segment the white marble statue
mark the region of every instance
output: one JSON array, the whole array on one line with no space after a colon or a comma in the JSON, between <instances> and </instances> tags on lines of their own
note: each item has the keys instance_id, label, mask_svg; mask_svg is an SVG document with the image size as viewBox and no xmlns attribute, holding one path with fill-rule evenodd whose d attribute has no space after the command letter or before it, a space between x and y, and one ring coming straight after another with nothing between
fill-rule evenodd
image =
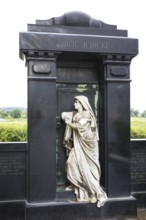
<instances>
[{"instance_id":1,"label":"white marble statue","mask_svg":"<svg viewBox=\"0 0 146 220\"><path fill-rule=\"evenodd\" d=\"M97 126L95 117L92 109L86 96L81 95L74 98L74 106L76 111L70 112L62 112L62 118L66 124L66 128L64 138L64 144L67 150L68 160L67 158L66 167L67 177L71 184L66 190L73 189L76 195L77 202L89 202L93 203L97 202L97 206L101 208L107 200L107 196L103 189L101 188L100 183L100 179L101 171L99 161L99 154L98 139L99 141Z\"/></svg>"}]
</instances>

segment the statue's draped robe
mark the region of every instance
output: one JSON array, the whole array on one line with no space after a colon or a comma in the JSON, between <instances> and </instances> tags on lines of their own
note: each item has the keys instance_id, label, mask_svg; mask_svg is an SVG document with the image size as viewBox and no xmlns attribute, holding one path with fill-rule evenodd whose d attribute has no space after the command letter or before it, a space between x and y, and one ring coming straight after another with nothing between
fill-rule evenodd
<instances>
[{"instance_id":1,"label":"statue's draped robe","mask_svg":"<svg viewBox=\"0 0 146 220\"><path fill-rule=\"evenodd\" d=\"M102 206L107 199L106 193L103 190L100 185L100 177L101 173L99 161L99 156L98 137L97 128L95 118L93 113L91 109L87 111L87 104L85 109L85 102L84 105L84 111L81 113L68 112L64 112L64 117L68 117L75 127L75 129L73 129L67 124L64 139L65 146L68 150L68 159L66 163L67 178L72 184L74 188L74 191L76 195L77 201L89 201L91 197L91 199L98 200L98 207Z\"/></svg>"}]
</instances>

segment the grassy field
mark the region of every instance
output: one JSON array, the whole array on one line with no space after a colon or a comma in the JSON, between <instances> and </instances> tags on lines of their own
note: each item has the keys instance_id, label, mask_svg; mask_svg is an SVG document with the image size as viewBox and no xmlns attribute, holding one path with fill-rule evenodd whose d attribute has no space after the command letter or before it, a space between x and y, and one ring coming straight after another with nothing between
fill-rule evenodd
<instances>
[{"instance_id":1,"label":"grassy field","mask_svg":"<svg viewBox=\"0 0 146 220\"><path fill-rule=\"evenodd\" d=\"M27 120L25 119L11 119L1 122L0 123L0 142L11 142L20 141L22 142L27 140Z\"/></svg>"},{"instance_id":2,"label":"grassy field","mask_svg":"<svg viewBox=\"0 0 146 220\"><path fill-rule=\"evenodd\" d=\"M5 120L7 121L0 122L0 142L12 142L19 141L17 142L27 141L27 120L25 119L8 119L10 120ZM135 138L133 139L140 138L146 138L146 118L138 117L132 117L131 120L131 138Z\"/></svg>"},{"instance_id":3,"label":"grassy field","mask_svg":"<svg viewBox=\"0 0 146 220\"><path fill-rule=\"evenodd\" d=\"M138 117L132 117L131 120L131 138L146 138L146 118Z\"/></svg>"}]
</instances>

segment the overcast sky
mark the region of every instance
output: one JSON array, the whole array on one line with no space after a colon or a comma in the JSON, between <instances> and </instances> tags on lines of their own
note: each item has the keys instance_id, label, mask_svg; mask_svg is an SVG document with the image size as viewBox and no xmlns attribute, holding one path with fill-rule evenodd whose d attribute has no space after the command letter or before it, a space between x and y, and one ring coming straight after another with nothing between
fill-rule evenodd
<instances>
[{"instance_id":1,"label":"overcast sky","mask_svg":"<svg viewBox=\"0 0 146 220\"><path fill-rule=\"evenodd\" d=\"M146 110L146 76L145 65L146 61L145 57L146 47L146 27L145 22L146 18L145 7L145 0L136 1L132 0L92 0L88 1L76 0L70 1L62 0L40 0L2 0L0 3L0 25L1 29L0 40L0 61L1 65L0 72L0 107L17 106L27 106L27 69L24 62L19 59L19 32L23 32L27 31L27 24L30 23L34 24L36 19L41 20L63 15L65 12L74 11L82 11L97 19L109 24L117 25L118 29L124 29L128 30L128 37L133 38L139 38L139 55L132 60L131 67L131 107L132 107L141 111Z\"/></svg>"}]
</instances>

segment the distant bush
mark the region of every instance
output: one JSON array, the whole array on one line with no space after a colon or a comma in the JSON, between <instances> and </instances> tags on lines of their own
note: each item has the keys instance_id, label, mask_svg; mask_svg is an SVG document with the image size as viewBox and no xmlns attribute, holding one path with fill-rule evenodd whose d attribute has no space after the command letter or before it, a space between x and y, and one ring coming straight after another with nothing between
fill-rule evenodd
<instances>
[{"instance_id":1,"label":"distant bush","mask_svg":"<svg viewBox=\"0 0 146 220\"><path fill-rule=\"evenodd\" d=\"M13 112L12 110L10 114L12 118L21 118L21 113L22 115L21 109L17 108L13 110Z\"/></svg>"},{"instance_id":2,"label":"distant bush","mask_svg":"<svg viewBox=\"0 0 146 220\"><path fill-rule=\"evenodd\" d=\"M27 123L26 119L22 119L14 120L11 119L5 122L0 122L0 142L20 142L27 141ZM132 117L131 120L131 138L135 138L133 139L140 138L146 138L146 118L138 117Z\"/></svg>"},{"instance_id":3,"label":"distant bush","mask_svg":"<svg viewBox=\"0 0 146 220\"><path fill-rule=\"evenodd\" d=\"M18 119L25 118L25 120L27 116L27 112L26 108L22 107L23 108L13 107L7 107L5 108L0 108L0 118L7 119Z\"/></svg>"},{"instance_id":4,"label":"distant bush","mask_svg":"<svg viewBox=\"0 0 146 220\"><path fill-rule=\"evenodd\" d=\"M26 122L2 122L4 123L0 123L0 142L22 142L27 140L27 127Z\"/></svg>"},{"instance_id":5,"label":"distant bush","mask_svg":"<svg viewBox=\"0 0 146 220\"><path fill-rule=\"evenodd\" d=\"M131 138L146 138L146 118L133 117L132 119L131 117Z\"/></svg>"},{"instance_id":6,"label":"distant bush","mask_svg":"<svg viewBox=\"0 0 146 220\"><path fill-rule=\"evenodd\" d=\"M131 138L135 138L133 139L140 138L146 138L146 129L145 131L139 128L136 128L132 127L131 132Z\"/></svg>"}]
</instances>

